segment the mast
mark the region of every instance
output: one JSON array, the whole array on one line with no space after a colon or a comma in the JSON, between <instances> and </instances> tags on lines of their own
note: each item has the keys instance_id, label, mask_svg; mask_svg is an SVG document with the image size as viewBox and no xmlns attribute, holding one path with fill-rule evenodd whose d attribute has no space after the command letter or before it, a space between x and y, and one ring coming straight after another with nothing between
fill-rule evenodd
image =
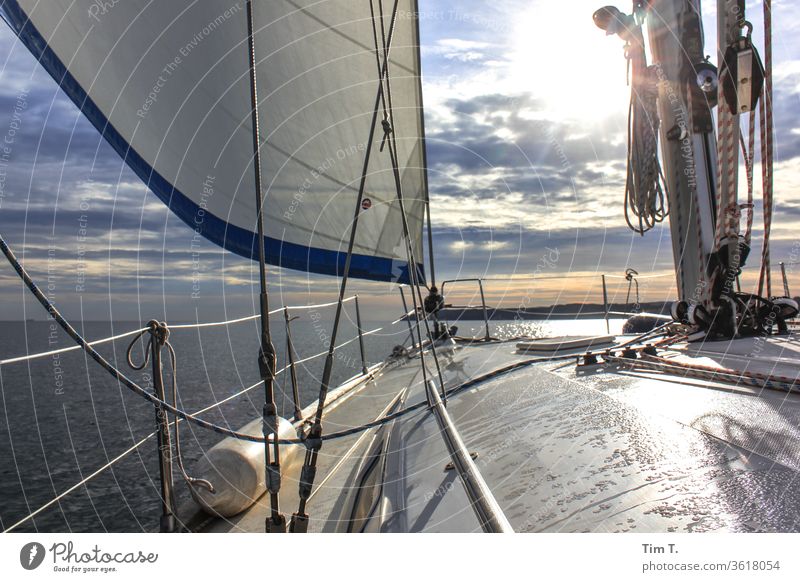
<instances>
[{"instance_id":1,"label":"mast","mask_svg":"<svg viewBox=\"0 0 800 582\"><path fill-rule=\"evenodd\" d=\"M704 55L701 0L635 0L633 15L626 15L610 5L595 12L595 23L609 34L617 34L627 42L626 55L633 63L631 112L636 112L636 123L629 124L628 187L626 191L626 218L630 203L631 179L642 166L640 147L653 147L640 111L648 118L651 131L660 120L661 155L670 208L669 213L679 301L672 305L672 318L706 331L706 337L727 338L770 333L776 321L780 330L786 331L785 320L795 315L800 308L791 298L772 298L769 283L769 241L772 207L770 68L763 65L752 40L752 24L747 20L745 0L717 0L717 51L719 70ZM741 292L739 277L749 254L753 213L753 159L757 109L760 113L764 203L764 238L758 294ZM738 198L739 148L746 152L747 202L740 205ZM653 210L651 200L634 188L634 212L650 218ZM765 2L765 50L771 62L771 3ZM643 69L642 24L646 23L653 63ZM747 112L750 116L749 146L745 142L739 118ZM657 114L648 110L653 89L657 89ZM742 210L748 213L743 235L740 227ZM643 234L645 229L628 222L632 229ZM713 107L717 108L717 131L712 114ZM645 159L656 154L648 150ZM766 297L761 296L766 282ZM645 174L652 177L651 166Z\"/></svg>"},{"instance_id":2,"label":"mast","mask_svg":"<svg viewBox=\"0 0 800 582\"><path fill-rule=\"evenodd\" d=\"M260 374L264 383L265 401L263 409L263 435L268 439L265 443L266 484L270 497L270 513L266 521L266 532L285 532L285 518L279 511L280 468L277 409L274 396L274 378L276 366L276 353L271 336L269 317L269 303L266 274L263 204L262 177L258 107L256 60L253 32L253 9L251 0L246 1L252 129L253 143L253 160L255 184L260 293L259 297L261 333L258 361ZM270 446L270 436L273 442Z\"/></svg>"},{"instance_id":3,"label":"mast","mask_svg":"<svg viewBox=\"0 0 800 582\"><path fill-rule=\"evenodd\" d=\"M716 75L706 62L703 47L703 29L700 1L652 0L646 20L649 44L658 85L658 110L661 121L660 130L661 153L670 209L669 218L679 300L691 304L701 304L708 300L707 264L714 249L714 236L716 228L716 143L714 137L714 124L711 112L715 95L709 95L710 91L716 92ZM708 91L704 91L696 84L700 71L708 71L712 81Z\"/></svg>"}]
</instances>

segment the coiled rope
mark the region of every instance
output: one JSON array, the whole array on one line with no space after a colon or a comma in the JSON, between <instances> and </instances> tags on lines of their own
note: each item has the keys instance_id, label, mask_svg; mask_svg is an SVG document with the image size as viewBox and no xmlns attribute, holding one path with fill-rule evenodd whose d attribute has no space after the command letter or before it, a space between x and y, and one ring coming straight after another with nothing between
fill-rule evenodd
<instances>
[{"instance_id":1,"label":"coiled rope","mask_svg":"<svg viewBox=\"0 0 800 582\"><path fill-rule=\"evenodd\" d=\"M626 221L631 230L642 235L667 217L668 211L665 194L667 187L659 161L658 150L658 132L660 123L657 108L658 89L650 69L646 66L646 58L643 47L635 43L626 45L626 53L631 71L631 95L628 114L628 141L627 172L624 211Z\"/></svg>"}]
</instances>

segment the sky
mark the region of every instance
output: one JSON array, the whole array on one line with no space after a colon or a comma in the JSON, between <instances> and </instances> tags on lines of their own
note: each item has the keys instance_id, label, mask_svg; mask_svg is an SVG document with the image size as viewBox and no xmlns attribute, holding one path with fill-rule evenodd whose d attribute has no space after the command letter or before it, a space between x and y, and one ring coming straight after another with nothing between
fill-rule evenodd
<instances>
[{"instance_id":1,"label":"sky","mask_svg":"<svg viewBox=\"0 0 800 582\"><path fill-rule=\"evenodd\" d=\"M485 277L487 292L491 303L545 305L561 302L601 302L600 274L607 274L612 298L624 299L627 284L622 277L627 267L640 272L643 300L669 300L676 294L668 225L661 225L643 237L628 231L623 217L628 89L621 41L598 30L590 18L600 2L532 0L459 1L420 0L423 82L433 228L438 279ZM256 311L257 265L204 242L194 258L188 251L193 231L166 209L100 137L4 24L0 24L0 135L13 130L13 147L4 166L0 191L0 231L34 277L70 318L93 320L207 320L248 315ZM773 1L775 16L776 203L772 242L773 263L787 262L791 286L800 285L794 266L800 255L797 233L800 222L800 45L794 32L800 24L800 6L791 1ZM272 306L312 303L334 299L339 280L270 267L269 274ZM45 317L6 262L0 263L0 320ZM399 312L395 285L354 281L349 290L362 296L366 320ZM450 300L475 303L474 286L451 287ZM190 299L196 262L201 265L202 294ZM760 30L760 2L748 2L753 21ZM704 2L704 17L713 25L714 3ZM712 26L706 30L707 39L716 38ZM715 52L709 41L705 52Z\"/></svg>"}]
</instances>

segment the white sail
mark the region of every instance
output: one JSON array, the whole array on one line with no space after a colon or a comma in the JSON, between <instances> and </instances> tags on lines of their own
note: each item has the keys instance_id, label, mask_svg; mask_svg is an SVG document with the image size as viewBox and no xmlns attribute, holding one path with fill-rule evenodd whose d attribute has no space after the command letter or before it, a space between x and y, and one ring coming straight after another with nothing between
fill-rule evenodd
<instances>
[{"instance_id":1,"label":"white sail","mask_svg":"<svg viewBox=\"0 0 800 582\"><path fill-rule=\"evenodd\" d=\"M3 16L61 87L155 194L184 221L213 242L246 257L257 258L254 233L256 226L245 1L209 1L141 0L12 0L2 2ZM253 3L265 202L265 228L268 262L279 266L326 274L341 274L367 146L373 148L351 270L352 277L408 282L408 264L388 146L380 152L382 110L373 144L366 143L379 84L370 0L272 0ZM425 189L420 76L415 1L398 0L389 65L393 110L391 124L396 136L403 192L417 260L422 261L421 244ZM384 31L388 35L395 0L383 0ZM381 26L377 20L378 42L382 43ZM381 0L373 0L377 17Z\"/></svg>"}]
</instances>

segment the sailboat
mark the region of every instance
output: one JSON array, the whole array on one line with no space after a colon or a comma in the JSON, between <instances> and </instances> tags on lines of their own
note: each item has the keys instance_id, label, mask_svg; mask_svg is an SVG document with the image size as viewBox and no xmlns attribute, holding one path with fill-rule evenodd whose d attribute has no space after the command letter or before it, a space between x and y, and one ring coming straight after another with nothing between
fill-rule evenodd
<instances>
[{"instance_id":1,"label":"sailboat","mask_svg":"<svg viewBox=\"0 0 800 582\"><path fill-rule=\"evenodd\" d=\"M788 294L772 290L768 244L764 245L758 293L740 291L752 231L755 127L761 128L765 237L768 242L772 202L772 142L771 1L764 1L765 45L761 62L743 1L718 1L717 67L705 56L701 0L636 0L631 14L606 6L593 15L599 28L624 40L632 84L625 215L631 228L643 235L658 222L670 220L678 296L668 317L656 313L644 334L497 339L492 334L481 279L468 280L480 288L485 336L462 338L446 319L458 310L445 309L445 283L435 278L428 185L417 1L413 0L298 0L182 3L169 1L3 0L1 14L29 50L139 177L188 226L220 247L259 262L261 340L258 355L264 398L263 415L236 431L182 409L164 376L164 359L176 365L167 323L152 321L133 336L148 338L155 387L146 390L101 356L62 315L1 238L0 248L43 306L88 355L130 390L155 405L160 469L160 531L233 532L539 532L798 531L800 525L797 374L800 346L789 330L799 306ZM336 314L317 401L303 408L296 399L292 418L278 417L273 386L276 375L294 370L276 370L266 265L339 277ZM331 383L341 317L351 277L389 282L409 291L410 303L398 321L409 323L409 341L339 386ZM219 433L222 439L193 466L183 467L177 430L184 423ZM739 203L740 144L748 178L748 200ZM175 487L188 487L192 501L176 505ZM749 137L739 126L749 118Z\"/></svg>"}]
</instances>

